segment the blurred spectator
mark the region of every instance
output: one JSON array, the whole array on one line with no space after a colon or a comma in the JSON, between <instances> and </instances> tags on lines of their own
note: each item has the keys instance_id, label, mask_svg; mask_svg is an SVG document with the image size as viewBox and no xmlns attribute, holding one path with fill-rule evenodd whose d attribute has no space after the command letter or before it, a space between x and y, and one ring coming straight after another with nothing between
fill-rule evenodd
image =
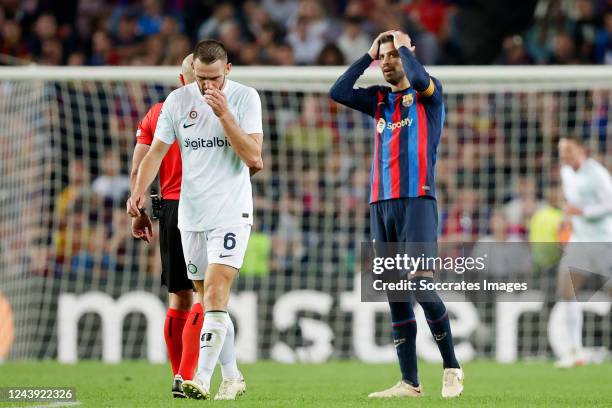
<instances>
[{"instance_id":1,"label":"blurred spectator","mask_svg":"<svg viewBox=\"0 0 612 408\"><path fill-rule=\"evenodd\" d=\"M502 53L496 62L497 64L504 65L527 65L532 63L532 62L524 47L523 39L517 35L505 37L502 44Z\"/></svg>"},{"instance_id":2,"label":"blurred spectator","mask_svg":"<svg viewBox=\"0 0 612 408\"><path fill-rule=\"evenodd\" d=\"M239 59L242 47L241 34L240 28L237 22L229 20L223 23L219 28L219 35L218 39L224 44L228 55L228 62L239 63Z\"/></svg>"},{"instance_id":3,"label":"blurred spectator","mask_svg":"<svg viewBox=\"0 0 612 408\"><path fill-rule=\"evenodd\" d=\"M59 40L55 39L49 39L42 42L41 50L38 61L42 65L61 65L63 62L63 48L62 44Z\"/></svg>"},{"instance_id":4,"label":"blurred spectator","mask_svg":"<svg viewBox=\"0 0 612 408\"><path fill-rule=\"evenodd\" d=\"M311 29L309 20L305 17L299 17L297 23L288 37L288 41L292 48L295 58L295 63L302 65L312 64L317 58L324 45L322 37L314 33Z\"/></svg>"},{"instance_id":5,"label":"blurred spectator","mask_svg":"<svg viewBox=\"0 0 612 408\"><path fill-rule=\"evenodd\" d=\"M339 47L334 44L330 43L325 45L318 57L315 65L326 66L334 66L345 65L345 59L343 54Z\"/></svg>"},{"instance_id":6,"label":"blurred spectator","mask_svg":"<svg viewBox=\"0 0 612 408\"><path fill-rule=\"evenodd\" d=\"M152 66L161 64L165 54L165 47L160 35L155 35L147 37L145 48L141 64L146 65Z\"/></svg>"},{"instance_id":7,"label":"blurred spectator","mask_svg":"<svg viewBox=\"0 0 612 408\"><path fill-rule=\"evenodd\" d=\"M604 16L604 25L602 29L598 31L595 41L595 63L612 65L612 5L610 5Z\"/></svg>"},{"instance_id":8,"label":"blurred spectator","mask_svg":"<svg viewBox=\"0 0 612 408\"><path fill-rule=\"evenodd\" d=\"M487 218L487 209L482 207L479 192L474 189L465 187L458 190L457 194L457 198L448 208L448 212L442 216L442 240L446 242L473 242L477 239L481 232L486 230L485 222Z\"/></svg>"},{"instance_id":9,"label":"blurred spectator","mask_svg":"<svg viewBox=\"0 0 612 408\"><path fill-rule=\"evenodd\" d=\"M528 223L535 211L542 207L545 204L537 198L536 189L536 184L534 178L530 176L521 176L515 183L512 198L509 202L504 205L504 211L511 233L520 236L524 236L527 232L527 227Z\"/></svg>"},{"instance_id":10,"label":"blurred spectator","mask_svg":"<svg viewBox=\"0 0 612 408\"><path fill-rule=\"evenodd\" d=\"M57 41L58 37L58 31L56 18L50 14L43 14L35 21L34 31L31 36L29 43L30 43L29 48L32 52L34 58L38 60L44 58L45 51L47 54L57 52L58 45L51 42L53 41ZM48 49L45 50L45 45ZM45 56L49 58L49 55Z\"/></svg>"},{"instance_id":11,"label":"blurred spectator","mask_svg":"<svg viewBox=\"0 0 612 408\"><path fill-rule=\"evenodd\" d=\"M280 43L274 45L271 50L272 63L275 65L286 66L291 65L295 65L295 60L294 51L290 44L284 43Z\"/></svg>"},{"instance_id":12,"label":"blurred spectator","mask_svg":"<svg viewBox=\"0 0 612 408\"><path fill-rule=\"evenodd\" d=\"M88 196L92 193L90 182L91 182L90 173L83 159L75 159L69 163L68 172L68 185L58 194L55 206L55 214L54 218L60 225L65 223L70 208L73 207L78 200Z\"/></svg>"},{"instance_id":13,"label":"blurred spectator","mask_svg":"<svg viewBox=\"0 0 612 408\"><path fill-rule=\"evenodd\" d=\"M552 53L548 61L549 64L563 65L572 64L576 64L579 62L575 55L574 44L570 35L566 32L559 32L555 35L553 48Z\"/></svg>"},{"instance_id":14,"label":"blurred spectator","mask_svg":"<svg viewBox=\"0 0 612 408\"><path fill-rule=\"evenodd\" d=\"M271 18L278 24L286 28L289 23L294 20L298 10L298 1L294 0L263 0L263 6L270 15Z\"/></svg>"},{"instance_id":15,"label":"blurred spectator","mask_svg":"<svg viewBox=\"0 0 612 408\"><path fill-rule=\"evenodd\" d=\"M557 45L555 44L558 33L572 32L572 25L567 15L564 14L561 0L551 0L546 3L540 3L544 5L544 13L536 22L527 34L528 50L529 53L536 63L543 64L551 60L553 52ZM568 48L563 44L564 38L559 45L562 48ZM562 52L567 50L563 49Z\"/></svg>"},{"instance_id":16,"label":"blurred spectator","mask_svg":"<svg viewBox=\"0 0 612 408\"><path fill-rule=\"evenodd\" d=\"M293 19L289 21L290 27L297 25L299 19L305 19L308 23L308 36L311 36L322 39L324 41L328 39L335 39L341 32L334 32L336 29L331 20L327 18L321 2L316 0L301 0L299 4L298 11L296 15Z\"/></svg>"},{"instance_id":17,"label":"blurred spectator","mask_svg":"<svg viewBox=\"0 0 612 408\"><path fill-rule=\"evenodd\" d=\"M116 51L120 58L122 64L127 64L131 57L142 52L144 48L144 38L137 34L137 26L136 17L133 15L125 15L120 18L115 35L113 37L113 41Z\"/></svg>"},{"instance_id":18,"label":"blurred spectator","mask_svg":"<svg viewBox=\"0 0 612 408\"><path fill-rule=\"evenodd\" d=\"M272 239L269 234L256 230L251 233L245 254L241 273L244 276L261 276L269 274L270 270L270 259L272 252Z\"/></svg>"},{"instance_id":19,"label":"blurred spectator","mask_svg":"<svg viewBox=\"0 0 612 408\"><path fill-rule=\"evenodd\" d=\"M73 52L68 56L67 63L68 66L77 66L86 65L86 56L83 52L79 51L74 51L76 52Z\"/></svg>"},{"instance_id":20,"label":"blurred spectator","mask_svg":"<svg viewBox=\"0 0 612 408\"><path fill-rule=\"evenodd\" d=\"M4 54L20 59L28 59L30 56L29 50L22 37L22 29L15 21L9 20L1 23L2 27L2 30L0 38L0 54Z\"/></svg>"},{"instance_id":21,"label":"blurred spectator","mask_svg":"<svg viewBox=\"0 0 612 408\"><path fill-rule=\"evenodd\" d=\"M162 61L162 65L168 65L177 66L181 64L186 55L190 54L192 51L191 43L188 37L182 34L178 34L170 38L167 46L167 50L164 57Z\"/></svg>"},{"instance_id":22,"label":"blurred spectator","mask_svg":"<svg viewBox=\"0 0 612 408\"><path fill-rule=\"evenodd\" d=\"M594 58L594 48L595 38L598 30L601 25L601 18L595 14L595 7L592 0L575 0L577 17L575 22L574 35L574 41L577 54L582 61L587 62L593 62Z\"/></svg>"},{"instance_id":23,"label":"blurred spectator","mask_svg":"<svg viewBox=\"0 0 612 408\"><path fill-rule=\"evenodd\" d=\"M197 32L198 40L209 38L219 38L221 27L223 23L234 21L234 6L230 3L221 3L216 6L212 15L202 23Z\"/></svg>"},{"instance_id":24,"label":"blurred spectator","mask_svg":"<svg viewBox=\"0 0 612 408\"><path fill-rule=\"evenodd\" d=\"M106 32L99 30L93 34L92 41L92 53L90 59L90 64L99 66L110 65L115 65L119 64L120 58L116 51L114 50L112 42L109 36Z\"/></svg>"},{"instance_id":25,"label":"blurred spectator","mask_svg":"<svg viewBox=\"0 0 612 408\"><path fill-rule=\"evenodd\" d=\"M118 203L129 192L130 186L130 180L128 174L121 174L122 166L116 151L110 150L102 156L101 164L102 174L95 179L92 186L94 192L107 201Z\"/></svg>"},{"instance_id":26,"label":"blurred spectator","mask_svg":"<svg viewBox=\"0 0 612 408\"><path fill-rule=\"evenodd\" d=\"M258 64L306 65L317 64L325 44L334 44L340 48L346 63L352 62L368 50L372 38L382 31L399 29L408 32L416 46L417 57L425 64L543 64L604 63L612 58L612 21L610 5L598 0L528 0L512 6L501 1L489 0L477 11L470 2L443 0L413 0L406 2L383 0L353 0L330 4L319 0L275 0L232 2L216 2L212 0L184 0L169 2L158 0L142 0L135 2L100 0L49 2L34 1L0 3L0 52L3 64L21 63L23 59L46 64L101 65L175 64L199 40L205 38L222 39L229 47L233 62L245 65ZM322 63L329 64L338 60L337 54L325 51ZM283 44L287 43L294 49L290 54ZM153 43L149 38L158 38L162 46ZM249 50L241 49L246 42ZM499 42L504 47L500 55ZM602 8L606 16L600 18Z\"/></svg>"},{"instance_id":27,"label":"blurred spectator","mask_svg":"<svg viewBox=\"0 0 612 408\"><path fill-rule=\"evenodd\" d=\"M247 28L248 34L251 40L255 41L259 37L266 26L275 24L266 9L253 0L247 0L243 6L243 19Z\"/></svg>"},{"instance_id":28,"label":"blurred spectator","mask_svg":"<svg viewBox=\"0 0 612 408\"><path fill-rule=\"evenodd\" d=\"M240 48L240 53L238 59L241 65L261 65L262 63L259 57L259 49L255 43L243 43Z\"/></svg>"},{"instance_id":29,"label":"blurred spectator","mask_svg":"<svg viewBox=\"0 0 612 408\"><path fill-rule=\"evenodd\" d=\"M545 192L546 203L535 212L529 221L529 241L531 244L534 262L538 267L546 269L554 267L557 263L560 257L561 252L558 244L561 225L564 217L561 208L560 210L562 196L560 185L556 183L548 187Z\"/></svg>"},{"instance_id":30,"label":"blurred spectator","mask_svg":"<svg viewBox=\"0 0 612 408\"><path fill-rule=\"evenodd\" d=\"M427 31L436 35L440 33L443 25L447 23L448 2L445 0L412 0L405 6L404 10L410 17Z\"/></svg>"},{"instance_id":31,"label":"blurred spectator","mask_svg":"<svg viewBox=\"0 0 612 408\"><path fill-rule=\"evenodd\" d=\"M342 33L338 40L337 44L344 56L345 60L351 63L355 61L367 52L370 46L372 41L362 28L363 22L363 18L359 16L350 16L345 19Z\"/></svg>"},{"instance_id":32,"label":"blurred spectator","mask_svg":"<svg viewBox=\"0 0 612 408\"><path fill-rule=\"evenodd\" d=\"M304 255L305 249L303 242L303 234L298 213L300 205L295 195L287 193L281 197L278 207L279 218L277 227L272 239L272 246L274 249L270 266L271 272L291 274L294 270L295 265L298 265Z\"/></svg>"},{"instance_id":33,"label":"blurred spectator","mask_svg":"<svg viewBox=\"0 0 612 408\"><path fill-rule=\"evenodd\" d=\"M159 33L160 32L163 20L162 11L162 4L161 0L143 0L142 9L143 7L144 12L138 19L137 25L139 33L146 36Z\"/></svg>"},{"instance_id":34,"label":"blurred spectator","mask_svg":"<svg viewBox=\"0 0 612 408\"><path fill-rule=\"evenodd\" d=\"M519 239L511 239L508 234L508 224L502 211L494 211L490 219L489 230L489 234L479 238L473 249L472 257L486 256L486 273L489 275L509 278L518 274L531 272L533 264L529 245Z\"/></svg>"}]
</instances>

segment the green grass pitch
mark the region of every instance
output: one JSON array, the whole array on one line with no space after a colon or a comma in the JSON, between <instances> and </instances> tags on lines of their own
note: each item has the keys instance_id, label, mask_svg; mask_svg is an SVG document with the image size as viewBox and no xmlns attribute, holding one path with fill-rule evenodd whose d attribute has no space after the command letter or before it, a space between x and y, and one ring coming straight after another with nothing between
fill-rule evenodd
<instances>
[{"instance_id":1,"label":"green grass pitch","mask_svg":"<svg viewBox=\"0 0 612 408\"><path fill-rule=\"evenodd\" d=\"M483 360L464 365L466 375L464 395L454 400L443 400L440 395L442 370L440 365L420 363L420 375L425 393L424 398L374 401L367 398L369 392L388 387L398 381L399 369L393 364L370 365L351 361L320 364L283 364L268 362L241 365L247 384L247 393L236 402L173 400L170 393L171 379L169 366L148 364L144 362L128 362L115 365L108 365L96 362L81 362L75 365L62 365L53 362L7 363L0 365L0 386L75 386L80 407L187 407L221 405L225 407L286 407L290 408L309 407L492 407L612 407L612 365L589 366L566 370L557 370L549 363L540 362L503 365ZM213 396L218 386L220 374L217 370L213 387ZM0 403L0 408L19 404ZM41 406L46 404L34 403L29 405Z\"/></svg>"}]
</instances>

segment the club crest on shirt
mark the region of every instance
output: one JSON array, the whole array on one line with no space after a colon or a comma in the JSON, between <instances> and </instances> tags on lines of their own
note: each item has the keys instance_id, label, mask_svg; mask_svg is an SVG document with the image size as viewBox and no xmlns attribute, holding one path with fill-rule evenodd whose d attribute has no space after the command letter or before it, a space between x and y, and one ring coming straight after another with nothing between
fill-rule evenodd
<instances>
[{"instance_id":1,"label":"club crest on shirt","mask_svg":"<svg viewBox=\"0 0 612 408\"><path fill-rule=\"evenodd\" d=\"M386 122L384 118L380 118L378 122L376 127L379 134L383 132L386 125Z\"/></svg>"},{"instance_id":2,"label":"club crest on shirt","mask_svg":"<svg viewBox=\"0 0 612 408\"><path fill-rule=\"evenodd\" d=\"M192 119L192 120L197 118L197 112L194 110L193 110L189 112L189 118Z\"/></svg>"},{"instance_id":3,"label":"club crest on shirt","mask_svg":"<svg viewBox=\"0 0 612 408\"><path fill-rule=\"evenodd\" d=\"M414 101L414 97L412 93L411 93L404 95L402 98L402 104L404 107L408 107L412 105Z\"/></svg>"}]
</instances>

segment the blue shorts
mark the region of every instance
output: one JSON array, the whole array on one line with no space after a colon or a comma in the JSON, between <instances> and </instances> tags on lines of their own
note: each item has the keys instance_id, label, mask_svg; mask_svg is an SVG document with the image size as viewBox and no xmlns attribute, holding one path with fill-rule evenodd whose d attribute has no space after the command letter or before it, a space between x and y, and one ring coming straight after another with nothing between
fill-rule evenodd
<instances>
[{"instance_id":1,"label":"blue shorts","mask_svg":"<svg viewBox=\"0 0 612 408\"><path fill-rule=\"evenodd\" d=\"M377 242L437 242L437 236L438 222L437 201L431 197L423 196L423 197L392 199L370 204L370 222L372 238Z\"/></svg>"},{"instance_id":2,"label":"blue shorts","mask_svg":"<svg viewBox=\"0 0 612 408\"><path fill-rule=\"evenodd\" d=\"M370 204L370 222L372 239L376 247L382 243L412 243L404 247L410 255L417 256L423 255L433 257L437 256L437 237L438 221L437 202L434 198L423 196L423 197L391 199ZM390 247L380 252L394 251Z\"/></svg>"}]
</instances>

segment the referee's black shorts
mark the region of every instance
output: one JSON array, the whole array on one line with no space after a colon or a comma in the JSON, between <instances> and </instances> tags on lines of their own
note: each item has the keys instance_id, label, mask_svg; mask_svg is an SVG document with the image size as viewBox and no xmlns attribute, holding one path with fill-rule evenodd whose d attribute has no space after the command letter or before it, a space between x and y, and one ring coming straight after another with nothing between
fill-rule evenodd
<instances>
[{"instance_id":1,"label":"referee's black shorts","mask_svg":"<svg viewBox=\"0 0 612 408\"><path fill-rule=\"evenodd\" d=\"M188 278L183 254L180 231L177 226L178 222L178 212L179 200L162 200L160 216L160 248L162 267L161 279L162 285L165 285L170 293L175 293L184 290L193 290L194 288L191 280Z\"/></svg>"},{"instance_id":2,"label":"referee's black shorts","mask_svg":"<svg viewBox=\"0 0 612 408\"><path fill-rule=\"evenodd\" d=\"M417 257L423 255L427 257L437 257L437 237L438 219L437 202L434 198L427 196L392 199L377 202L370 204L370 223L372 239L378 249L378 244L391 243L411 243L405 248L409 255ZM380 252L386 252L384 248Z\"/></svg>"}]
</instances>

